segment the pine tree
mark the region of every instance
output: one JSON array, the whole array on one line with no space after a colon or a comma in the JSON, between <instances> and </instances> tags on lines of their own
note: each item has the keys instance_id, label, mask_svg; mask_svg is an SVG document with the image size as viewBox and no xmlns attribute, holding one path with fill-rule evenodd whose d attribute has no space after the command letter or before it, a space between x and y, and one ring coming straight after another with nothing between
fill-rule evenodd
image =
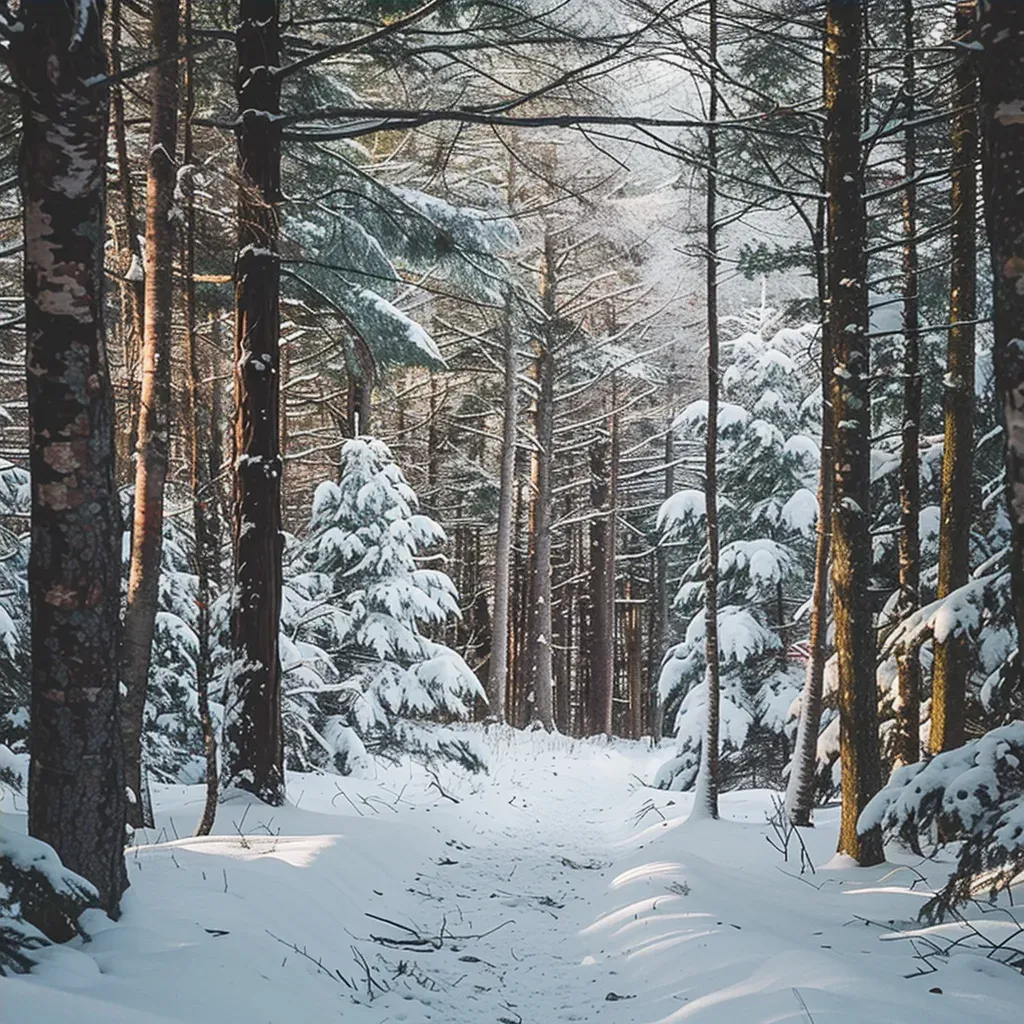
<instances>
[{"instance_id":1,"label":"pine tree","mask_svg":"<svg viewBox=\"0 0 1024 1024\"><path fill-rule=\"evenodd\" d=\"M364 438L347 441L343 450L338 484L327 480L317 487L308 536L293 551L287 580L283 638L286 720L299 763L351 770L365 761L365 750L388 757L407 750L423 755L453 757L472 768L482 767L481 759L470 740L442 726L444 722L467 717L474 699L485 697L479 681L459 655L423 632L441 627L460 612L454 585L444 572L420 564L446 538L439 525L418 511L418 500L383 442Z\"/></svg>"}]
</instances>

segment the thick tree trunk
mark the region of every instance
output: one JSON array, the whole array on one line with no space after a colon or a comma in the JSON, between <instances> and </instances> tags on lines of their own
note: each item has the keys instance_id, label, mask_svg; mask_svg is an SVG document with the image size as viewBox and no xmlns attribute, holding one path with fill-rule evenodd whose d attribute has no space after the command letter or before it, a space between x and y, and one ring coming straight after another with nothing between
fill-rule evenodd
<instances>
[{"instance_id":1,"label":"thick tree trunk","mask_svg":"<svg viewBox=\"0 0 1024 1024\"><path fill-rule=\"evenodd\" d=\"M970 568L971 486L974 437L973 429L977 251L976 224L978 136L976 72L966 52L958 60L953 101L954 113L950 134L953 160L950 298L950 329L947 341L947 362L937 597L942 598L967 582ZM969 660L965 637L961 635L934 644L929 748L933 755L964 744L964 705ZM956 14L956 37L969 40L974 28L975 2L960 2Z\"/></svg>"},{"instance_id":2,"label":"thick tree trunk","mask_svg":"<svg viewBox=\"0 0 1024 1024\"><path fill-rule=\"evenodd\" d=\"M902 254L903 288L904 385L900 472L899 581L900 585L899 616L910 616L920 605L920 478L919 461L922 382L919 361L919 283L917 237L917 136L914 124L916 79L914 49L914 8L912 0L902 0L904 64L904 174L906 184L902 198L903 239ZM898 695L894 743L895 765L915 764L920 754L920 708L922 675L918 645L897 653Z\"/></svg>"},{"instance_id":3,"label":"thick tree trunk","mask_svg":"<svg viewBox=\"0 0 1024 1024\"><path fill-rule=\"evenodd\" d=\"M136 800L129 799L129 824L150 827L154 824L145 793L141 743L153 636L158 603L161 566L164 493L168 465L170 436L171 348L173 321L173 258L176 241L172 216L176 178L178 83L177 53L179 24L179 0L154 0L152 9L151 48L155 63L150 73L150 126L146 213L144 334L130 566L126 608L121 637L120 666L122 683L126 691L122 705L122 736L124 745L126 784Z\"/></svg>"},{"instance_id":4,"label":"thick tree trunk","mask_svg":"<svg viewBox=\"0 0 1024 1024\"><path fill-rule=\"evenodd\" d=\"M874 633L869 593L872 559L869 507L871 423L870 416L866 220L861 144L861 89L862 27L860 5L838 0L829 0L825 62L826 148L826 188L829 198L828 239L828 276L830 307L826 343L831 347L833 360L832 400L835 420L832 590L838 663L842 778L842 810L838 850L866 867L884 859L878 829L861 836L857 830L858 815L880 787Z\"/></svg>"},{"instance_id":5,"label":"thick tree trunk","mask_svg":"<svg viewBox=\"0 0 1024 1024\"><path fill-rule=\"evenodd\" d=\"M536 367L537 395L535 409L535 451L533 469L533 556L530 592L530 633L527 641L530 664L530 682L534 697L533 717L548 731L554 730L552 634L552 521L553 515L552 472L554 425L554 372L553 335L557 313L556 255L552 236L548 234L545 241L545 252L542 280L545 321L537 335Z\"/></svg>"},{"instance_id":6,"label":"thick tree trunk","mask_svg":"<svg viewBox=\"0 0 1024 1024\"><path fill-rule=\"evenodd\" d=\"M833 447L834 423L832 400L833 367L831 332L825 327L821 346L820 371L822 402L822 427L818 492L818 515L809 636L809 655L797 734L785 799L787 815L794 826L811 827L818 742L822 710L824 673L827 657L828 615L828 585L832 532L834 453ZM816 257L819 304L824 326L828 313L824 240L825 206L823 202L819 207L818 226L814 239Z\"/></svg>"},{"instance_id":7,"label":"thick tree trunk","mask_svg":"<svg viewBox=\"0 0 1024 1024\"><path fill-rule=\"evenodd\" d=\"M214 823L219 792L216 732L210 706L209 691L212 672L211 632L212 568L218 560L218 544L208 506L215 501L211 479L209 451L212 446L211 409L203 394L203 363L197 342L197 317L195 275L196 216L192 182L194 171L187 175L188 186L183 197L184 228L182 242L181 266L184 279L183 308L187 370L187 402L190 431L189 458L196 551L197 592L196 601L198 607L196 674L198 708L204 741L205 765L205 802L195 835L209 835ZM193 0L185 0L183 14L186 57L184 87L185 93L183 164L191 169L194 156L192 121L195 111L195 69L193 52Z\"/></svg>"},{"instance_id":8,"label":"thick tree trunk","mask_svg":"<svg viewBox=\"0 0 1024 1024\"><path fill-rule=\"evenodd\" d=\"M280 80L275 73L281 62L279 0L240 0L237 34L238 160L240 178L235 303L235 483L233 527L235 601L232 618L233 665L227 683L224 735L225 787L238 787L275 806L285 800L279 633L282 588L281 463L279 444L279 274L277 201L280 197Z\"/></svg>"},{"instance_id":9,"label":"thick tree trunk","mask_svg":"<svg viewBox=\"0 0 1024 1024\"><path fill-rule=\"evenodd\" d=\"M488 694L491 715L501 722L506 721L505 708L508 685L508 657L510 641L510 597L518 403L517 361L512 320L511 293L506 298L504 337L503 431L500 470L500 487L495 562L493 619Z\"/></svg>"},{"instance_id":10,"label":"thick tree trunk","mask_svg":"<svg viewBox=\"0 0 1024 1024\"><path fill-rule=\"evenodd\" d=\"M31 550L29 566L32 673L28 831L54 848L65 865L93 882L108 913L115 914L127 882L123 853L126 800L119 723L119 689L116 662L120 582L120 518L116 485L112 391L103 330L106 142L110 100L106 86L83 84L108 73L98 8L91 10L79 35L65 4L30 4L21 6L19 31L11 36L8 53L11 71L22 90L22 138L18 169L23 205L27 388L30 432L31 506Z\"/></svg>"},{"instance_id":11,"label":"thick tree trunk","mask_svg":"<svg viewBox=\"0 0 1024 1024\"><path fill-rule=\"evenodd\" d=\"M705 453L705 502L707 563L705 573L705 653L706 719L694 806L695 814L718 819L720 703L720 684L718 630L718 605L719 539L717 508L717 426L719 398L718 263L717 180L718 161L716 121L718 109L717 63L717 0L709 0L710 35L709 47L710 83L708 110L708 134L706 218L706 306L708 341L708 371L707 384L708 404Z\"/></svg>"},{"instance_id":12,"label":"thick tree trunk","mask_svg":"<svg viewBox=\"0 0 1024 1024\"><path fill-rule=\"evenodd\" d=\"M995 384L1004 427L1006 491L1011 530L1011 590L1018 635L1024 638L1024 347L1019 339L1024 338L1024 7L1015 3L980 0L978 38L983 49L980 56L981 116L983 141L984 203L993 278ZM1018 652L1018 692L1024 692L1024 657Z\"/></svg>"}]
</instances>

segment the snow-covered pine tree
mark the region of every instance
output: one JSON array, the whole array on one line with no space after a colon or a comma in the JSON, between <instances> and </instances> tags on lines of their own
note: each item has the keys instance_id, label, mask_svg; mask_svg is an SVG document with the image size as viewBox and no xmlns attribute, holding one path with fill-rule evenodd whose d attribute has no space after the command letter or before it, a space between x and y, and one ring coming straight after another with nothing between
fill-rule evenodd
<instances>
[{"instance_id":1,"label":"snow-covered pine tree","mask_svg":"<svg viewBox=\"0 0 1024 1024\"><path fill-rule=\"evenodd\" d=\"M818 333L814 326L776 329L764 310L752 326L723 347L722 401L719 408L720 613L722 773L724 785L778 785L791 750L790 709L801 688L803 672L785 654L796 638L791 626L794 613L804 604L813 568L813 541L817 504L814 490L819 460L820 404L814 365L808 354ZM658 686L668 714L676 714L677 753L656 775L657 786L684 790L693 784L699 766L705 703L704 625L702 567L706 554L702 540L703 490L687 489L675 493L660 509L658 523L665 543L679 545L686 563L675 607L690 617L684 639L666 653ZM676 417L677 430L699 437L707 427L707 402L697 401Z\"/></svg>"},{"instance_id":2,"label":"snow-covered pine tree","mask_svg":"<svg viewBox=\"0 0 1024 1024\"><path fill-rule=\"evenodd\" d=\"M386 756L405 751L429 758L437 756L455 759L471 770L484 766L471 738L446 727L446 723L466 717L473 700L485 696L475 675L457 652L430 639L425 631L442 626L460 612L455 587L445 572L424 565L424 558L446 539L440 525L418 511L418 499L385 444L371 438L348 440L342 451L339 482L325 481L316 488L308 537L293 546L286 576L282 644L286 726L289 736L289 754L296 767L334 767L344 772L366 766L366 752Z\"/></svg>"}]
</instances>

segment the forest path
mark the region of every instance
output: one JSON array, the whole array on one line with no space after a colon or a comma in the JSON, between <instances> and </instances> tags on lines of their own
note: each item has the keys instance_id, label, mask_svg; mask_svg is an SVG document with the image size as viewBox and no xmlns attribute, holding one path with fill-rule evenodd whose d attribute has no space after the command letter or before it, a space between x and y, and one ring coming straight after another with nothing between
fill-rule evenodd
<instances>
[{"instance_id":1,"label":"forest path","mask_svg":"<svg viewBox=\"0 0 1024 1024\"><path fill-rule=\"evenodd\" d=\"M476 731L491 770L479 775L406 763L379 767L372 779L290 774L288 806L274 809L235 798L219 807L215 836L186 839L204 804L200 786L166 786L155 789L158 828L128 853L130 888L117 924L93 910L83 920L90 939L39 951L39 968L27 978L0 979L0 1020L38 1024L633 1024L974 1024L1020 1024L1021 975L964 943L950 957L921 960L908 938L924 896L917 876L886 865L860 870L828 863L836 846L836 811L823 811L806 839L817 873L800 877L798 857L786 863L766 842L772 794L762 791L723 794L721 821L688 821L691 797L643 787L667 754L641 743L586 741L508 730ZM1012 922L992 913L972 921L994 941L1010 938ZM953 924L930 934L939 945L961 935ZM943 864L924 864L933 884L944 876Z\"/></svg>"}]
</instances>

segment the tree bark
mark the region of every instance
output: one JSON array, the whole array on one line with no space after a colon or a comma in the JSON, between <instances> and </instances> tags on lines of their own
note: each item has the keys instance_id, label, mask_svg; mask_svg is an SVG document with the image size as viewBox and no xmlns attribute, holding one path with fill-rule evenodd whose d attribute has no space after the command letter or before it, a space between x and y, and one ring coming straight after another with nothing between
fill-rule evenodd
<instances>
[{"instance_id":1,"label":"tree bark","mask_svg":"<svg viewBox=\"0 0 1024 1024\"><path fill-rule=\"evenodd\" d=\"M552 520L553 516L552 473L554 426L554 363L553 344L557 315L556 256L552 234L546 233L542 275L544 322L537 333L536 363L537 395L535 409L535 449L533 472L533 555L530 592L530 632L528 640L528 655L530 659L530 682L534 696L533 717L548 731L554 730L552 635Z\"/></svg>"},{"instance_id":2,"label":"tree bark","mask_svg":"<svg viewBox=\"0 0 1024 1024\"><path fill-rule=\"evenodd\" d=\"M611 559L611 501L610 438L601 435L591 443L589 451L590 473L590 503L595 515L590 524L589 535L590 584L588 597L589 615L588 701L587 730L591 735L611 735L614 679L614 609L609 600L608 576Z\"/></svg>"},{"instance_id":3,"label":"tree bark","mask_svg":"<svg viewBox=\"0 0 1024 1024\"><path fill-rule=\"evenodd\" d=\"M708 372L707 383L708 403L705 456L705 503L707 562L705 573L705 653L706 719L694 806L695 812L713 819L718 819L720 704L720 687L718 625L718 604L719 538L717 508L717 424L719 400L718 258L717 189L718 155L718 138L715 126L718 109L717 64L717 0L709 0L710 37L709 42L709 80L706 221L706 308L708 339Z\"/></svg>"},{"instance_id":4,"label":"tree bark","mask_svg":"<svg viewBox=\"0 0 1024 1024\"><path fill-rule=\"evenodd\" d=\"M129 273L122 285L122 298L127 307L124 353L124 368L128 415L119 434L122 456L129 467L137 442L139 400L137 376L144 335L145 285L142 273ZM132 257L130 270L141 271L144 264L131 177L131 166L128 154L124 90L121 82L116 80L111 89L111 101L115 152L128 247ZM116 77L121 73L122 0L112 0L110 8L110 71Z\"/></svg>"},{"instance_id":5,"label":"tree bark","mask_svg":"<svg viewBox=\"0 0 1024 1024\"><path fill-rule=\"evenodd\" d=\"M971 489L974 438L973 419L974 399L977 248L976 225L978 139L976 74L970 58L965 53L959 58L955 76L951 136L953 164L951 205L952 211L950 299L950 329L947 340L947 362L937 596L942 599L967 582L970 568ZM964 705L969 662L966 636L958 635L934 643L929 750L934 755L964 744ZM960 2L956 7L956 37L969 40L974 28L975 2Z\"/></svg>"},{"instance_id":6,"label":"tree bark","mask_svg":"<svg viewBox=\"0 0 1024 1024\"><path fill-rule=\"evenodd\" d=\"M110 95L105 85L85 86L86 81L104 78L108 70L99 8L91 9L79 33L66 4L23 4L8 49L10 71L21 88L22 138L18 169L23 205L24 279L31 485L31 551L29 565L32 672L28 825L31 834L51 845L66 866L95 884L104 910L114 915L127 882L123 853L126 798L119 727L119 689L116 662L120 583L120 517L116 484L112 391L103 328L106 146Z\"/></svg>"},{"instance_id":7,"label":"tree bark","mask_svg":"<svg viewBox=\"0 0 1024 1024\"><path fill-rule=\"evenodd\" d=\"M215 820L219 789L216 732L210 707L209 690L212 673L211 628L212 579L218 558L218 542L209 508L215 501L209 452L212 447L211 408L204 400L203 388L204 366L197 342L197 314L195 276L196 223L194 193L194 170L188 170L183 201L184 209L181 266L184 279L183 308L187 370L186 399L190 430L189 463L195 537L197 585L197 636L196 679L198 710L204 739L205 769L205 797L203 811L195 832L198 836L210 834ZM192 169L194 156L192 120L195 113L195 68L193 52L193 0L183 0L183 40L185 48L183 162L185 168Z\"/></svg>"},{"instance_id":8,"label":"tree bark","mask_svg":"<svg viewBox=\"0 0 1024 1024\"><path fill-rule=\"evenodd\" d=\"M235 482L233 530L235 600L232 617L233 665L227 681L224 734L225 786L246 790L268 804L279 805L285 800L279 632L282 593L281 468L279 429L279 228L275 204L280 199L280 79L275 73L281 62L279 0L240 0L237 34L238 162L240 181L238 208L239 236L235 275Z\"/></svg>"},{"instance_id":9,"label":"tree bark","mask_svg":"<svg viewBox=\"0 0 1024 1024\"><path fill-rule=\"evenodd\" d=\"M825 225L825 203L821 202L814 240L817 270L819 309L824 324L820 362L820 375L822 402L822 426L818 496L818 515L809 636L809 654L796 740L785 800L787 814L791 823L801 827L811 827L818 742L823 701L824 672L827 658L828 616L828 585L832 532L834 453L834 420L831 391L833 382L832 335L826 325L828 316L824 229Z\"/></svg>"},{"instance_id":10,"label":"tree bark","mask_svg":"<svg viewBox=\"0 0 1024 1024\"><path fill-rule=\"evenodd\" d=\"M875 669L875 641L869 591L872 562L870 526L870 449L871 439L865 197L861 146L862 110L860 83L862 32L860 5L838 0L828 0L825 65L826 145L826 188L829 198L828 239L828 275L830 310L827 341L833 356L832 398L835 420L832 590L838 662L842 783L842 809L838 850L866 867L883 860L881 837L877 828L861 836L857 830L858 815L880 786Z\"/></svg>"},{"instance_id":11,"label":"tree bark","mask_svg":"<svg viewBox=\"0 0 1024 1024\"><path fill-rule=\"evenodd\" d=\"M176 181L178 65L179 0L154 0L152 8L151 48L154 65L150 72L150 127L146 211L144 335L129 579L120 653L121 681L126 691L122 704L122 739L124 744L126 784L136 800L129 798L128 821L133 826L153 827L142 763L142 733L153 636L159 596L165 485L168 466L170 434L171 348L173 324L173 258L176 241L172 213Z\"/></svg>"},{"instance_id":12,"label":"tree bark","mask_svg":"<svg viewBox=\"0 0 1024 1024\"><path fill-rule=\"evenodd\" d=\"M500 470L500 487L495 562L494 601L488 694L491 715L500 722L506 721L505 708L508 685L508 658L510 638L510 595L518 401L517 362L512 318L511 293L506 296L503 339L504 351L503 426Z\"/></svg>"},{"instance_id":13,"label":"tree bark","mask_svg":"<svg viewBox=\"0 0 1024 1024\"><path fill-rule=\"evenodd\" d=\"M655 589L654 641L649 658L649 665L651 721L650 725L654 743L660 742L664 733L664 709L658 689L661 660L668 644L671 601L668 588L668 559L666 549L660 542L656 548L654 577ZM673 427L674 413L670 418L665 438L664 459L665 467L663 500L668 500L675 491L675 431Z\"/></svg>"},{"instance_id":14,"label":"tree bark","mask_svg":"<svg viewBox=\"0 0 1024 1024\"><path fill-rule=\"evenodd\" d=\"M912 0L902 0L904 65L904 175L906 182L902 198L903 245L902 252L903 292L904 384L900 471L900 527L898 544L900 594L898 607L900 617L910 616L920 605L920 478L919 461L922 382L919 361L919 280L917 238L917 136L914 124L916 77L915 61L914 8ZM920 753L920 710L922 675L918 645L897 653L898 697L895 722L894 759L896 765L916 764Z\"/></svg>"}]
</instances>

